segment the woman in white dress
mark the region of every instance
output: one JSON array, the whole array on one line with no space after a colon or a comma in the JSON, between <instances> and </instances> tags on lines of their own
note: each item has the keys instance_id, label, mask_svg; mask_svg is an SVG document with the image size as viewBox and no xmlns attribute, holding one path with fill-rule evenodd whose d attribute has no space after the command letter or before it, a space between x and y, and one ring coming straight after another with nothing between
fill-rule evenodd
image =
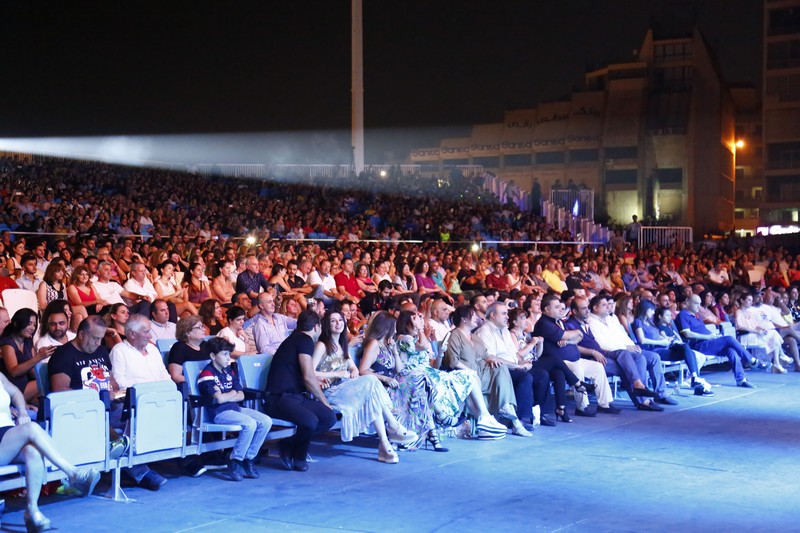
<instances>
[{"instance_id":1,"label":"woman in white dress","mask_svg":"<svg viewBox=\"0 0 800 533\"><path fill-rule=\"evenodd\" d=\"M415 442L419 438L416 433L403 427L392 413L392 402L380 381L373 375L360 376L358 367L349 355L344 316L340 312L328 311L322 319L322 332L314 350L313 363L317 378L324 381L324 393L331 405L342 414L341 425L341 437L343 442L348 442L361 433L371 432L373 427L379 439L378 461L393 464L400 460L390 442L395 442L407 445Z\"/></svg>"}]
</instances>

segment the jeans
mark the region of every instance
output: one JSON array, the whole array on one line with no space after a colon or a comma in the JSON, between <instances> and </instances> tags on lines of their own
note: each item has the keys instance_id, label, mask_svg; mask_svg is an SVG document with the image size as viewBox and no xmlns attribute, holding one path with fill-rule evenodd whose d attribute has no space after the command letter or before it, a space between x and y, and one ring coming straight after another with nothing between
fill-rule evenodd
<instances>
[{"instance_id":1,"label":"jeans","mask_svg":"<svg viewBox=\"0 0 800 533\"><path fill-rule=\"evenodd\" d=\"M282 455L290 456L296 461L305 461L311 439L315 436L329 430L336 423L336 415L331 409L315 399L301 393L284 393L282 394L269 394L266 401L266 411L270 416L291 422L297 425L297 430L294 436L281 441L279 445Z\"/></svg>"},{"instance_id":2,"label":"jeans","mask_svg":"<svg viewBox=\"0 0 800 533\"><path fill-rule=\"evenodd\" d=\"M733 371L736 382L739 383L745 380L745 376L742 361L749 361L749 355L746 349L735 339L729 336L724 336L707 340L691 340L690 345L693 349L706 354L726 356Z\"/></svg>"},{"instance_id":3,"label":"jeans","mask_svg":"<svg viewBox=\"0 0 800 533\"><path fill-rule=\"evenodd\" d=\"M272 421L270 417L258 411L241 407L239 411L233 410L222 411L215 416L214 422L220 424L232 424L241 425L242 429L231 452L231 458L240 461L246 459L251 460L255 458L264 442L272 425Z\"/></svg>"}]
</instances>

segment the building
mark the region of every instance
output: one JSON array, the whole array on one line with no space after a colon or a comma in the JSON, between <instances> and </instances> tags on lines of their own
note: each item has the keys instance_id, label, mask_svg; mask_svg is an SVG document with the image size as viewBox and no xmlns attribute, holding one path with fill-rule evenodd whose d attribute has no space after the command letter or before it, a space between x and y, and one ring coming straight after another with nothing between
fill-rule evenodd
<instances>
[{"instance_id":1,"label":"building","mask_svg":"<svg viewBox=\"0 0 800 533\"><path fill-rule=\"evenodd\" d=\"M582 87L561 101L540 103L536 108L506 111L503 122L473 125L470 137L441 139L439 146L414 149L411 155L412 163L479 164L528 190L537 178L546 194L554 184L583 184L595 190L602 203L595 212L606 211L612 220L626 224L633 214L693 227L696 232L728 231L734 228L735 104L708 45L698 30L682 35L655 35L651 29L630 61L612 63L586 73Z\"/></svg>"},{"instance_id":2,"label":"building","mask_svg":"<svg viewBox=\"0 0 800 533\"><path fill-rule=\"evenodd\" d=\"M763 174L762 197L758 216L761 226L798 226L798 206L800 202L800 0L766 0L764 4L764 57L763 80Z\"/></svg>"}]
</instances>

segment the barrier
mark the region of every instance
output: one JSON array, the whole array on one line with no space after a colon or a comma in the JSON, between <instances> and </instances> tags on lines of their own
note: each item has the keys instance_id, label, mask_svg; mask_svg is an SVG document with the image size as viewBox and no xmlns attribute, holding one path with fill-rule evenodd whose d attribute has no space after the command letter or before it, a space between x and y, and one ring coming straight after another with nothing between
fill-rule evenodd
<instances>
[{"instance_id":1,"label":"barrier","mask_svg":"<svg viewBox=\"0 0 800 533\"><path fill-rule=\"evenodd\" d=\"M654 243L659 248L664 247L681 249L685 249L688 244L690 248L693 242L693 229L690 227L673 227L651 226L641 226L639 233L639 247L644 248Z\"/></svg>"},{"instance_id":2,"label":"barrier","mask_svg":"<svg viewBox=\"0 0 800 533\"><path fill-rule=\"evenodd\" d=\"M594 221L594 191L590 189L553 189L550 195L550 202L555 205L563 208L574 216Z\"/></svg>"}]
</instances>

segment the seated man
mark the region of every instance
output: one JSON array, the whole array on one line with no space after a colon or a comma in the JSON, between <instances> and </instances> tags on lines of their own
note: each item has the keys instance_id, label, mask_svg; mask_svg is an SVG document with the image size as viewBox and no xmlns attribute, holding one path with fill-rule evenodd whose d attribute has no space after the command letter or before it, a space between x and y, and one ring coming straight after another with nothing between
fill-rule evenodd
<instances>
[{"instance_id":1,"label":"seated man","mask_svg":"<svg viewBox=\"0 0 800 533\"><path fill-rule=\"evenodd\" d=\"M544 338L544 351L553 353L562 359L582 382L586 376L593 379L598 403L597 412L609 414L619 414L621 410L611 405L613 397L604 365L606 361L602 354L587 354L583 358L581 348L577 345L584 339L584 332L582 326L589 314L589 301L582 297L575 297L571 303L572 312L573 316L564 322L564 330L556 324L558 331L552 325L547 329L548 333ZM542 307L544 323L557 321L564 313L563 305L554 297L544 296L543 301L547 298L548 308ZM580 415L589 405L588 394L576 394L576 415ZM579 317L583 317L583 322L579 322Z\"/></svg>"},{"instance_id":2,"label":"seated man","mask_svg":"<svg viewBox=\"0 0 800 533\"><path fill-rule=\"evenodd\" d=\"M347 258L342 261L342 271L337 274L334 278L337 288L341 298L346 298L358 304L364 293L359 286L354 273L354 264L352 259Z\"/></svg>"},{"instance_id":3,"label":"seated man","mask_svg":"<svg viewBox=\"0 0 800 533\"><path fill-rule=\"evenodd\" d=\"M455 309L442 299L435 299L430 305L430 316L426 321L426 327L431 330L432 335L428 335L432 341L443 341L452 329L450 321L450 315Z\"/></svg>"},{"instance_id":4,"label":"seated man","mask_svg":"<svg viewBox=\"0 0 800 533\"><path fill-rule=\"evenodd\" d=\"M122 296L131 313L138 314L146 317L149 316L150 305L157 297L157 291L153 285L147 277L147 266L143 263L135 263L131 265L130 277L123 286ZM99 272L97 278L101 280Z\"/></svg>"},{"instance_id":5,"label":"seated man","mask_svg":"<svg viewBox=\"0 0 800 533\"><path fill-rule=\"evenodd\" d=\"M176 323L169 321L169 309L166 301L162 299L155 299L150 306L151 330L152 335L151 338L153 342L159 339L176 339Z\"/></svg>"},{"instance_id":6,"label":"seated man","mask_svg":"<svg viewBox=\"0 0 800 533\"><path fill-rule=\"evenodd\" d=\"M287 282L294 292L303 297L308 297L313 291L312 287L307 282L306 278L304 278L299 270L299 263L295 260L290 260L287 265Z\"/></svg>"},{"instance_id":7,"label":"seated man","mask_svg":"<svg viewBox=\"0 0 800 533\"><path fill-rule=\"evenodd\" d=\"M124 433L125 423L122 419L124 395L111 373L112 365L108 350L103 346L102 341L108 328L101 318L95 315L85 319L80 323L75 339L56 349L48 365L48 370L51 392L58 392L70 390L92 389L98 391L108 391L112 399L109 420L111 431L111 438L116 439L111 444L109 456L115 459L123 455L129 446L127 436L117 438ZM168 481L146 465L137 465L124 470L142 487L155 492Z\"/></svg>"},{"instance_id":8,"label":"seated man","mask_svg":"<svg viewBox=\"0 0 800 533\"><path fill-rule=\"evenodd\" d=\"M37 274L36 257L31 253L25 253L21 258L20 262L22 269L22 274L15 280L19 288L35 292L42 281L41 277Z\"/></svg>"},{"instance_id":9,"label":"seated man","mask_svg":"<svg viewBox=\"0 0 800 533\"><path fill-rule=\"evenodd\" d=\"M287 469L304 472L308 469L307 454L311 439L316 435L326 432L336 423L336 416L325 396L316 377L312 361L314 346L321 332L320 318L313 310L304 310L298 318L296 330L279 346L273 358L267 379L266 390L268 394L265 407L267 415L295 423L297 430L295 436L279 441L279 447L281 460Z\"/></svg>"},{"instance_id":10,"label":"seated man","mask_svg":"<svg viewBox=\"0 0 800 533\"><path fill-rule=\"evenodd\" d=\"M252 322L253 334L254 340L258 353L264 353L273 354L295 328L297 324L297 320L275 312L275 298L271 292L265 292L258 295L258 304L259 314L255 316Z\"/></svg>"},{"instance_id":11,"label":"seated man","mask_svg":"<svg viewBox=\"0 0 800 533\"><path fill-rule=\"evenodd\" d=\"M37 351L42 348L53 346L59 347L73 340L77 336L69 330L69 320L64 310L64 306L63 302L54 301L46 307L42 316L42 327L41 336L36 343L35 347Z\"/></svg>"},{"instance_id":12,"label":"seated man","mask_svg":"<svg viewBox=\"0 0 800 533\"><path fill-rule=\"evenodd\" d=\"M158 381L172 381L165 367L161 355L156 347L150 343L151 333L151 323L146 317L132 314L125 325L125 340L115 345L110 354L112 365L112 374L122 391L138 383L144 383Z\"/></svg>"},{"instance_id":13,"label":"seated man","mask_svg":"<svg viewBox=\"0 0 800 533\"><path fill-rule=\"evenodd\" d=\"M386 309L388 302L391 297L392 289L393 287L391 282L387 280L381 280L378 286L378 290L375 292L369 292L361 301L358 306L362 314L367 317L374 312Z\"/></svg>"},{"instance_id":14,"label":"seated man","mask_svg":"<svg viewBox=\"0 0 800 533\"><path fill-rule=\"evenodd\" d=\"M258 259L256 255L248 255L245 261L245 270L239 273L236 280L236 292L245 292L253 301L257 298L260 292L268 290L270 286L268 281L264 274L260 272Z\"/></svg>"},{"instance_id":15,"label":"seated man","mask_svg":"<svg viewBox=\"0 0 800 533\"><path fill-rule=\"evenodd\" d=\"M662 399L657 403L678 403L664 395L666 388L660 360L657 354L649 361L641 349L628 337L619 321L611 311L613 307L602 294L591 299L589 303L590 314L582 324L583 339L579 345L584 348L581 353L592 357L601 363L605 362L607 372L620 375L634 404L641 410L658 411L663 410L648 400L640 401L638 397L656 397ZM642 379L650 368L655 367L656 359L660 377L658 381L658 373L653 369L651 375L655 374L655 392L647 389ZM618 368L608 366L607 359L615 362ZM577 315L578 320L582 321L581 317Z\"/></svg>"},{"instance_id":16,"label":"seated man","mask_svg":"<svg viewBox=\"0 0 800 533\"><path fill-rule=\"evenodd\" d=\"M307 279L308 283L313 288L312 296L317 299L321 299L327 307L331 306L333 302L342 298L337 289L335 278L330 274L331 266L331 262L326 259L319 263L319 269L310 272Z\"/></svg>"},{"instance_id":17,"label":"seated man","mask_svg":"<svg viewBox=\"0 0 800 533\"><path fill-rule=\"evenodd\" d=\"M700 295L692 295L686 301L684 307L677 316L676 323L681 334L692 349L710 355L721 355L727 357L736 380L737 386L748 388L756 388L746 380L743 367L743 361L749 361L749 355L746 349L734 338L716 333L711 333L704 323L696 316L701 304Z\"/></svg>"}]
</instances>

